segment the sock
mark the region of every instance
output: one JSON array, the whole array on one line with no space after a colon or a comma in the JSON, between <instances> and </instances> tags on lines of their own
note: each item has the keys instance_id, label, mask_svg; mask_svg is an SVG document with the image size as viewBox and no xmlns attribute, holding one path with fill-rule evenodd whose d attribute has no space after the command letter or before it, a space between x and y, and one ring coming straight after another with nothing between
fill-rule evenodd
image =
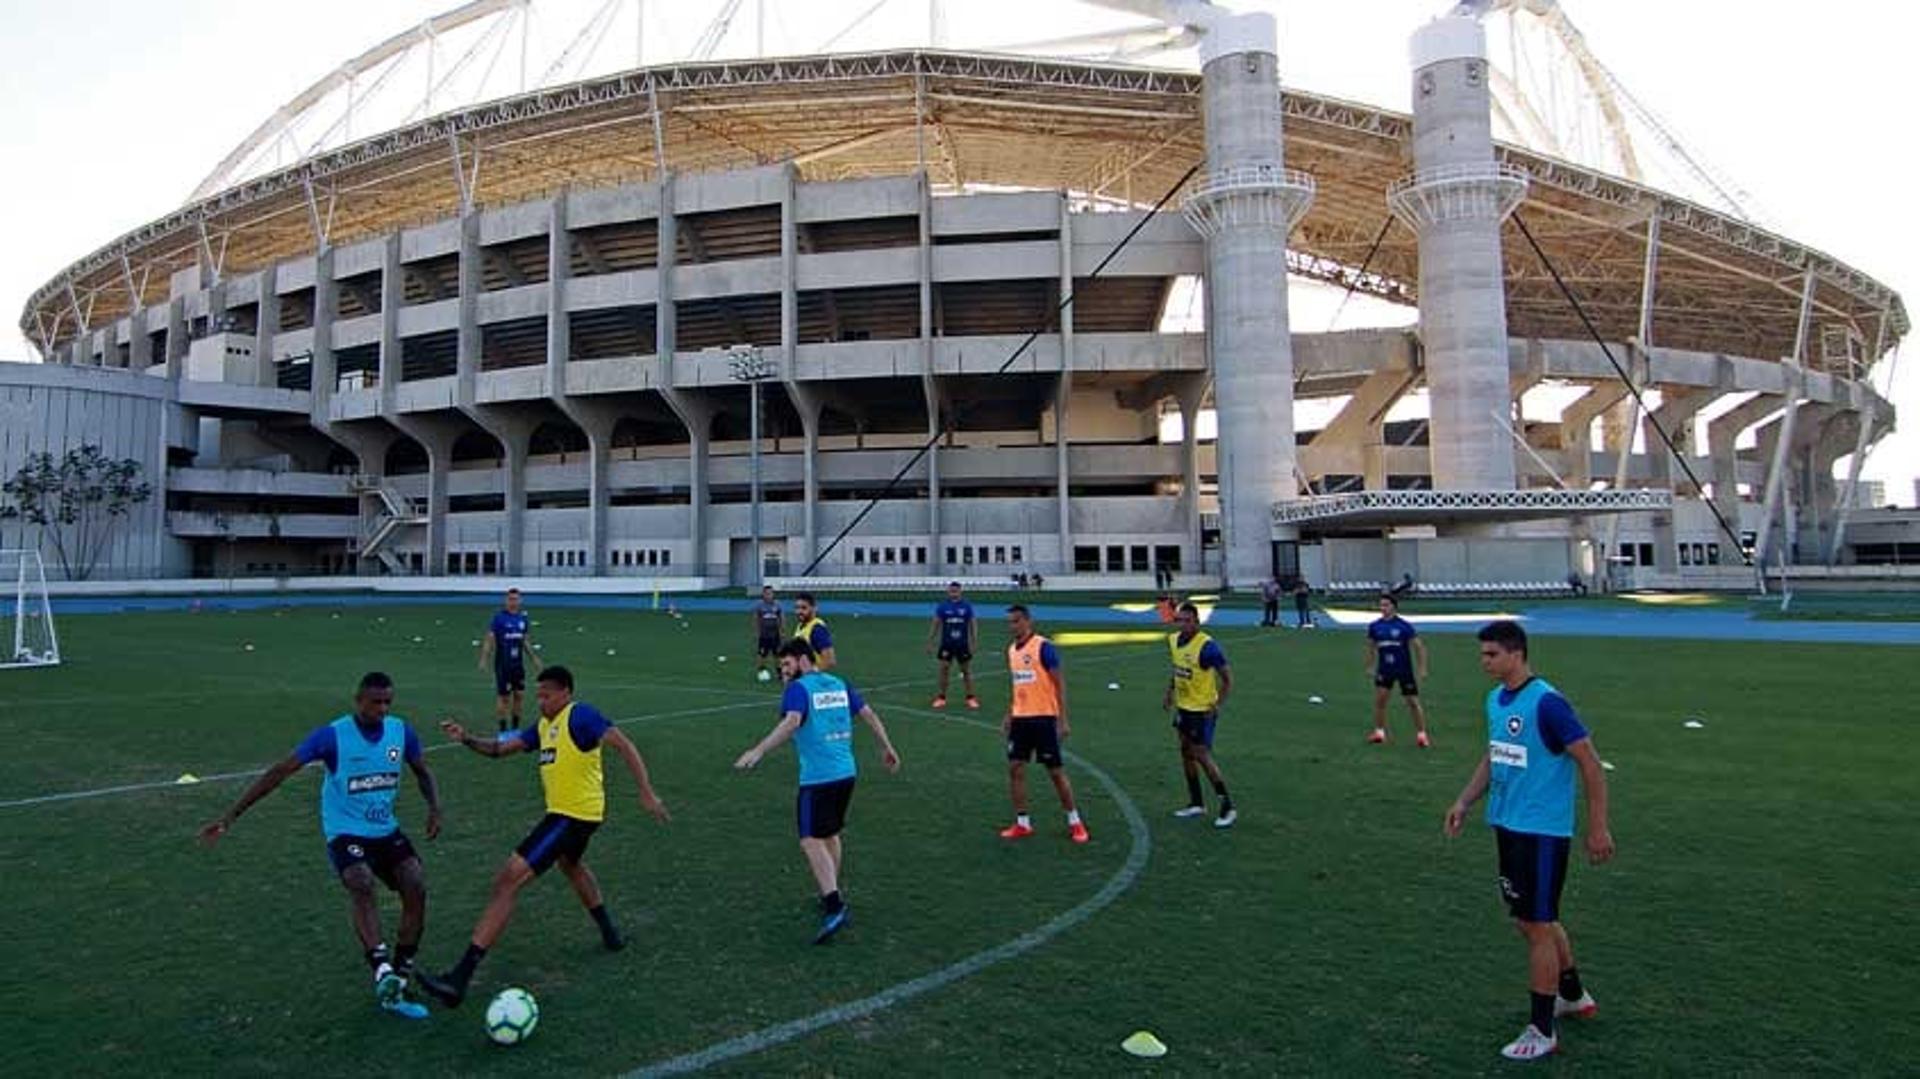
<instances>
[{"instance_id":1,"label":"sock","mask_svg":"<svg viewBox=\"0 0 1920 1079\"><path fill-rule=\"evenodd\" d=\"M845 903L840 891L837 889L821 897L821 905L824 913L830 915L838 913L845 908Z\"/></svg>"},{"instance_id":2,"label":"sock","mask_svg":"<svg viewBox=\"0 0 1920 1079\"><path fill-rule=\"evenodd\" d=\"M1554 993L1546 993L1530 992L1532 1025L1548 1038L1554 1036Z\"/></svg>"},{"instance_id":3,"label":"sock","mask_svg":"<svg viewBox=\"0 0 1920 1079\"><path fill-rule=\"evenodd\" d=\"M1570 966L1563 969L1560 975L1558 993L1561 998L1571 1001L1579 1000L1584 994L1584 989L1577 968Z\"/></svg>"},{"instance_id":4,"label":"sock","mask_svg":"<svg viewBox=\"0 0 1920 1079\"><path fill-rule=\"evenodd\" d=\"M401 944L396 947L394 965L396 969L404 972L411 970L415 963L418 951L418 944Z\"/></svg>"},{"instance_id":5,"label":"sock","mask_svg":"<svg viewBox=\"0 0 1920 1079\"><path fill-rule=\"evenodd\" d=\"M1197 807L1203 805L1203 799L1199 777L1195 774L1188 774L1186 778L1189 796L1189 805Z\"/></svg>"},{"instance_id":6,"label":"sock","mask_svg":"<svg viewBox=\"0 0 1920 1079\"><path fill-rule=\"evenodd\" d=\"M1077 809L1067 810L1067 823L1071 826L1082 823L1080 814Z\"/></svg>"},{"instance_id":7,"label":"sock","mask_svg":"<svg viewBox=\"0 0 1920 1079\"><path fill-rule=\"evenodd\" d=\"M604 903L589 909L589 913L605 938L614 939L618 937L618 932Z\"/></svg>"},{"instance_id":8,"label":"sock","mask_svg":"<svg viewBox=\"0 0 1920 1079\"><path fill-rule=\"evenodd\" d=\"M483 960L487 953L487 949L476 944L471 943L449 976L453 981L463 985L470 980L479 963Z\"/></svg>"},{"instance_id":9,"label":"sock","mask_svg":"<svg viewBox=\"0 0 1920 1079\"><path fill-rule=\"evenodd\" d=\"M1016 822L1019 826L1026 827L1031 827L1030 814L1023 812L1016 813Z\"/></svg>"},{"instance_id":10,"label":"sock","mask_svg":"<svg viewBox=\"0 0 1920 1079\"><path fill-rule=\"evenodd\" d=\"M389 950L385 944L381 943L372 948L366 950L364 954L368 965L376 970L382 966L390 965L389 960Z\"/></svg>"}]
</instances>

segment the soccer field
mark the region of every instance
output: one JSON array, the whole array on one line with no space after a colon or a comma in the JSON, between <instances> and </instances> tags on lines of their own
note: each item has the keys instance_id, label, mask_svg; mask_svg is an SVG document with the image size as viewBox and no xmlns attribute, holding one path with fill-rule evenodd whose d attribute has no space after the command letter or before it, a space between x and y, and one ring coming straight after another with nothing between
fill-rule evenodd
<instances>
[{"instance_id":1,"label":"soccer field","mask_svg":"<svg viewBox=\"0 0 1920 1079\"><path fill-rule=\"evenodd\" d=\"M1459 1074L1508 1071L1497 1051L1525 1023L1525 957L1496 897L1490 836L1443 840L1439 820L1483 748L1482 678L1468 634L1429 635L1434 671L1424 690L1439 744L1420 752L1397 700L1391 746L1365 746L1371 693L1357 632L1223 631L1237 679L1216 747L1242 815L1230 832L1168 814L1185 801L1173 736L1159 707L1167 656L1157 633L1053 624L1071 687L1073 777L1095 841L1070 845L1041 773L1030 774L1039 836L1011 846L995 836L1009 815L996 721L1007 698L998 621L983 623L983 711L934 717L923 621L830 618L845 674L885 716L906 766L889 777L863 732L844 879L855 921L834 944L814 948L815 897L792 835L792 751L740 775L730 762L772 724L777 687L753 682L745 616L541 608L533 637L640 746L675 820L663 827L641 813L625 770L608 763L610 818L588 854L631 945L610 955L562 879L532 885L463 1009L413 1024L377 1012L318 829L311 769L256 806L214 850L197 847L193 832L240 793L243 773L284 756L307 730L344 712L360 673L383 668L397 679L396 711L439 746L432 721L449 710L490 731L491 682L474 664L489 608L469 605L68 616L60 624L65 667L0 674L0 860L6 909L0 1074L621 1074L759 1033L766 1047L716 1063L719 1074ZM1912 1074L1920 1032L1907 979L1920 963L1913 737L1909 649L1652 640L1536 639L1534 665L1572 698L1611 770L1616 862L1573 868L1564 911L1599 1018L1565 1027L1556 1068L1608 1074ZM435 970L458 958L496 867L542 811L531 757L491 761L455 747L430 753L448 813L445 834L428 844L411 778L401 797L402 822L422 851L431 899L422 959ZM480 1020L486 997L511 984L530 988L543 1006L539 1033L511 1051L486 1044ZM892 1005L781 1041L779 1025L879 995ZM1123 1056L1117 1043L1146 1027L1172 1048L1154 1063ZM47 795L164 781L189 772L204 781L53 801ZM398 904L382 897L390 940Z\"/></svg>"}]
</instances>

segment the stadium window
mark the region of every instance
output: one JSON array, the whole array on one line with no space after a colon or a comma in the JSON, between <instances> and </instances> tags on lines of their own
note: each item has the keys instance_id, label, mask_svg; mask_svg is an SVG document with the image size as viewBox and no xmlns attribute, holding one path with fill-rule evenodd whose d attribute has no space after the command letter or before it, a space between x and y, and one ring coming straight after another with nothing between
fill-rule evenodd
<instances>
[{"instance_id":1,"label":"stadium window","mask_svg":"<svg viewBox=\"0 0 1920 1079\"><path fill-rule=\"evenodd\" d=\"M584 568L593 565L590 561L589 552L584 549L576 551L577 557L576 565Z\"/></svg>"},{"instance_id":2,"label":"stadium window","mask_svg":"<svg viewBox=\"0 0 1920 1079\"><path fill-rule=\"evenodd\" d=\"M949 565L955 564L958 560L955 546L946 546L946 552L945 563Z\"/></svg>"},{"instance_id":3,"label":"stadium window","mask_svg":"<svg viewBox=\"0 0 1920 1079\"><path fill-rule=\"evenodd\" d=\"M927 565L927 548L923 547L915 547L916 564L923 565Z\"/></svg>"},{"instance_id":4,"label":"stadium window","mask_svg":"<svg viewBox=\"0 0 1920 1079\"><path fill-rule=\"evenodd\" d=\"M1720 548L1718 542L1713 542L1706 545L1706 551L1709 565L1720 565Z\"/></svg>"},{"instance_id":5,"label":"stadium window","mask_svg":"<svg viewBox=\"0 0 1920 1079\"><path fill-rule=\"evenodd\" d=\"M459 573L460 567L460 556L458 552L449 552L446 557L446 572L449 574L455 574ZM249 569L253 568L250 563Z\"/></svg>"},{"instance_id":6,"label":"stadium window","mask_svg":"<svg viewBox=\"0 0 1920 1079\"><path fill-rule=\"evenodd\" d=\"M966 547L961 549L962 559L962 563L966 565L972 565L974 560L972 547ZM949 561L952 561L950 557Z\"/></svg>"},{"instance_id":7,"label":"stadium window","mask_svg":"<svg viewBox=\"0 0 1920 1079\"><path fill-rule=\"evenodd\" d=\"M1181 548L1177 545L1157 545L1154 550L1154 562L1157 567L1179 573L1181 569Z\"/></svg>"},{"instance_id":8,"label":"stadium window","mask_svg":"<svg viewBox=\"0 0 1920 1079\"><path fill-rule=\"evenodd\" d=\"M551 568L554 564L553 553L551 550L543 552L543 562L545 567Z\"/></svg>"},{"instance_id":9,"label":"stadium window","mask_svg":"<svg viewBox=\"0 0 1920 1079\"><path fill-rule=\"evenodd\" d=\"M988 564L990 551L987 546L983 545L978 547L977 556L976 561L980 564Z\"/></svg>"},{"instance_id":10,"label":"stadium window","mask_svg":"<svg viewBox=\"0 0 1920 1079\"><path fill-rule=\"evenodd\" d=\"M1074 563L1075 572L1098 572L1100 568L1100 549L1096 546L1075 546L1073 549Z\"/></svg>"},{"instance_id":11,"label":"stadium window","mask_svg":"<svg viewBox=\"0 0 1920 1079\"><path fill-rule=\"evenodd\" d=\"M671 550L660 550L660 566L671 566Z\"/></svg>"},{"instance_id":12,"label":"stadium window","mask_svg":"<svg viewBox=\"0 0 1920 1079\"><path fill-rule=\"evenodd\" d=\"M1654 554L1653 543L1639 543L1637 551L1637 564L1641 566L1652 566L1654 562Z\"/></svg>"},{"instance_id":13,"label":"stadium window","mask_svg":"<svg viewBox=\"0 0 1920 1079\"><path fill-rule=\"evenodd\" d=\"M1706 565L1705 552L1705 546L1701 543L1694 543L1691 545L1693 553L1693 561L1695 565Z\"/></svg>"},{"instance_id":14,"label":"stadium window","mask_svg":"<svg viewBox=\"0 0 1920 1079\"><path fill-rule=\"evenodd\" d=\"M1105 548L1105 568L1111 572L1123 571L1125 567L1124 556L1124 547L1120 545L1110 545Z\"/></svg>"},{"instance_id":15,"label":"stadium window","mask_svg":"<svg viewBox=\"0 0 1920 1079\"><path fill-rule=\"evenodd\" d=\"M854 556L853 560L855 565L866 565L866 549L861 547L856 547L853 552Z\"/></svg>"},{"instance_id":16,"label":"stadium window","mask_svg":"<svg viewBox=\"0 0 1920 1079\"><path fill-rule=\"evenodd\" d=\"M1147 545L1132 545L1129 551L1129 569L1133 572L1146 572L1150 569L1148 555L1149 549Z\"/></svg>"},{"instance_id":17,"label":"stadium window","mask_svg":"<svg viewBox=\"0 0 1920 1079\"><path fill-rule=\"evenodd\" d=\"M483 554L482 561L482 569L484 573L489 574L497 573L499 568L498 552L488 551Z\"/></svg>"},{"instance_id":18,"label":"stadium window","mask_svg":"<svg viewBox=\"0 0 1920 1079\"><path fill-rule=\"evenodd\" d=\"M1010 554L1010 561L1014 564L1021 564L1023 561L1023 551L1021 546L1014 545L1009 548Z\"/></svg>"},{"instance_id":19,"label":"stadium window","mask_svg":"<svg viewBox=\"0 0 1920 1079\"><path fill-rule=\"evenodd\" d=\"M1678 554L1678 562L1681 567L1694 565L1691 550L1691 545L1685 543L1677 544Z\"/></svg>"},{"instance_id":20,"label":"stadium window","mask_svg":"<svg viewBox=\"0 0 1920 1079\"><path fill-rule=\"evenodd\" d=\"M895 564L896 549L889 547L884 549L884 558L885 564L890 565Z\"/></svg>"}]
</instances>

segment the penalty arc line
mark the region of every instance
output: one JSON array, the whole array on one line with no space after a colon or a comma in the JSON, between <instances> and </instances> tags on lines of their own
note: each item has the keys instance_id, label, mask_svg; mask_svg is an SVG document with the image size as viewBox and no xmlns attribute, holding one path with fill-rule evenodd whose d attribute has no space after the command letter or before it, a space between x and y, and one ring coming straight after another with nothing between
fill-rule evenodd
<instances>
[{"instance_id":1,"label":"penalty arc line","mask_svg":"<svg viewBox=\"0 0 1920 1079\"><path fill-rule=\"evenodd\" d=\"M1137 805L1109 773L1069 750L1063 756L1096 779L1120 809L1132 836L1126 861L1093 896L1018 937L921 976L894 985L869 996L762 1029L628 1072L624 1079L645 1079L690 1073L791 1042L836 1025L868 1016L946 987L1003 962L1033 950L1090 919L1130 889L1144 869L1151 853L1151 833ZM998 725L963 717L948 717L921 709L895 705L887 710L964 723L998 732Z\"/></svg>"}]
</instances>

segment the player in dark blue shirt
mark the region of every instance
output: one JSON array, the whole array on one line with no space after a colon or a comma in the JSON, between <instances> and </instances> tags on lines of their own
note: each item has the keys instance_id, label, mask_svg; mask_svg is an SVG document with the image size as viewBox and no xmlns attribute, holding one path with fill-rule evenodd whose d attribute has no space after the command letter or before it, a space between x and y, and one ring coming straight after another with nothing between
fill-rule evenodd
<instances>
[{"instance_id":1,"label":"player in dark blue shirt","mask_svg":"<svg viewBox=\"0 0 1920 1079\"><path fill-rule=\"evenodd\" d=\"M977 643L977 627L973 605L963 598L962 584L955 580L948 585L946 599L937 606L932 618L925 647L928 654L935 654L936 639L938 643L938 689L930 707L941 709L946 708L952 664L958 663L963 677L966 707L976 710L981 707L975 691L971 662Z\"/></svg>"},{"instance_id":2,"label":"player in dark blue shirt","mask_svg":"<svg viewBox=\"0 0 1920 1079\"><path fill-rule=\"evenodd\" d=\"M484 671L492 660L497 699L496 717L499 733L520 729L522 708L526 679L526 662L531 659L536 675L541 665L530 638L530 616L522 610L520 590L510 587L505 595L504 609L494 615L481 642L478 665Z\"/></svg>"},{"instance_id":3,"label":"player in dark blue shirt","mask_svg":"<svg viewBox=\"0 0 1920 1079\"><path fill-rule=\"evenodd\" d=\"M785 616L782 606L775 597L775 591L771 585L762 586L759 600L755 603L751 613L751 618L756 634L756 666L762 681L770 681L769 664L777 664L776 653L785 634Z\"/></svg>"},{"instance_id":4,"label":"player in dark blue shirt","mask_svg":"<svg viewBox=\"0 0 1920 1079\"><path fill-rule=\"evenodd\" d=\"M1387 700L1393 687L1398 684L1416 726L1416 745L1424 749L1431 746L1423 707L1419 698L1418 683L1427 676L1428 662L1427 653L1412 624L1399 616L1397 598L1384 592L1379 598L1380 617L1368 626L1366 668L1374 683L1374 729L1367 739L1370 744L1381 744L1389 739L1386 724Z\"/></svg>"}]
</instances>

